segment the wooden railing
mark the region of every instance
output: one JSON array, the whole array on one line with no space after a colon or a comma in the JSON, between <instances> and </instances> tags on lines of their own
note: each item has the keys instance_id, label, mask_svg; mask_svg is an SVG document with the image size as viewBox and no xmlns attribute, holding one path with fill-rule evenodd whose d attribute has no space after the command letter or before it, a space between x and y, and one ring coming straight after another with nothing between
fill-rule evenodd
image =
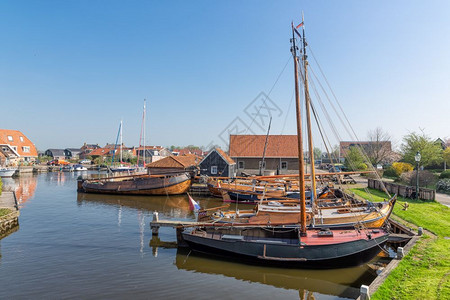
<instances>
[{"instance_id":1,"label":"wooden railing","mask_svg":"<svg viewBox=\"0 0 450 300\"><path fill-rule=\"evenodd\" d=\"M368 178L368 187L383 191L382 182L389 193L398 195L407 198L416 198L416 186L407 186L394 183L377 180L376 179ZM435 190L419 187L419 199L424 200L435 200Z\"/></svg>"}]
</instances>

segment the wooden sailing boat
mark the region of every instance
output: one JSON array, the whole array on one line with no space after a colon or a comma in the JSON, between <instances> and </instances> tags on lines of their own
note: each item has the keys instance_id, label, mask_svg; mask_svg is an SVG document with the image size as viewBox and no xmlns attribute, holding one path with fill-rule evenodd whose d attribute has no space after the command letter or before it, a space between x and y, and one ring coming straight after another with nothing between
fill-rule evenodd
<instances>
[{"instance_id":1,"label":"wooden sailing boat","mask_svg":"<svg viewBox=\"0 0 450 300\"><path fill-rule=\"evenodd\" d=\"M114 150L113 158L112 158L110 170L113 172L129 172L134 171L134 168L130 167L123 164L123 122L121 119L119 129L120 142L119 151L120 160L118 161L120 162L118 166L113 166L117 143L117 139L116 138L116 142Z\"/></svg>"},{"instance_id":2,"label":"wooden sailing boat","mask_svg":"<svg viewBox=\"0 0 450 300\"><path fill-rule=\"evenodd\" d=\"M292 46L291 50L294 58L295 86L299 165L300 211L300 223L293 223L291 228L286 228L286 223L281 224L273 223L269 225L235 224L230 223L220 224L202 224L183 231L179 236L179 242L196 251L236 257L265 264L280 264L291 267L318 268L331 268L345 266L356 265L369 260L379 252L382 244L387 241L388 233L382 229L369 229L357 230L350 226L346 230L318 229L307 229L307 220L304 172L303 147L298 80L298 65L297 48L295 44L295 34L301 37L292 23ZM306 47L303 28L303 56L306 76L307 63L305 51Z\"/></svg>"},{"instance_id":3,"label":"wooden sailing boat","mask_svg":"<svg viewBox=\"0 0 450 300\"><path fill-rule=\"evenodd\" d=\"M177 173L152 175L146 174L131 174L124 176L106 177L108 178L82 179L78 180L78 191L86 193L118 194L123 195L172 195L183 194L187 192L191 185L191 175L187 172L175 172ZM145 171L145 101L144 101L143 124L141 130L141 139L143 130L144 138L143 167ZM120 138L120 160L122 163L122 120L119 127ZM129 171L133 168L123 166L111 170L115 171Z\"/></svg>"}]
</instances>

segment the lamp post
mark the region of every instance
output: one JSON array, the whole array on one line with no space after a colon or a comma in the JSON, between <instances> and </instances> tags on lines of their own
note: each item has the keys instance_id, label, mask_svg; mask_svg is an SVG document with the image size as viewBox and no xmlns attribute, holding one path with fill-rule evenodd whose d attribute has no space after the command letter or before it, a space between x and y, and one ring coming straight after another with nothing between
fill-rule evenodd
<instances>
[{"instance_id":1,"label":"lamp post","mask_svg":"<svg viewBox=\"0 0 450 300\"><path fill-rule=\"evenodd\" d=\"M419 197L419 166L421 158L421 155L419 151L418 150L415 156L415 160L417 163L416 183L416 198L418 201Z\"/></svg>"}]
</instances>

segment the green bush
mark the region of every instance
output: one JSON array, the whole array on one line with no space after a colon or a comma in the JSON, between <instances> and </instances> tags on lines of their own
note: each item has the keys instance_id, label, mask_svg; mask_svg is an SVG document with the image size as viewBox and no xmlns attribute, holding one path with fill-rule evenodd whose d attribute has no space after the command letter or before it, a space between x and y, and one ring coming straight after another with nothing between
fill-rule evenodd
<instances>
[{"instance_id":1,"label":"green bush","mask_svg":"<svg viewBox=\"0 0 450 300\"><path fill-rule=\"evenodd\" d=\"M439 180L436 184L436 190L441 192L450 193L450 179L446 178L448 179L443 179Z\"/></svg>"},{"instance_id":2,"label":"green bush","mask_svg":"<svg viewBox=\"0 0 450 300\"><path fill-rule=\"evenodd\" d=\"M367 170L368 168L367 164L366 164L362 162L360 163L358 163L356 167L357 167L357 170Z\"/></svg>"},{"instance_id":3,"label":"green bush","mask_svg":"<svg viewBox=\"0 0 450 300\"><path fill-rule=\"evenodd\" d=\"M447 171L443 171L440 175L439 178L442 179L450 178L450 170L445 170Z\"/></svg>"},{"instance_id":4,"label":"green bush","mask_svg":"<svg viewBox=\"0 0 450 300\"><path fill-rule=\"evenodd\" d=\"M390 167L388 168L384 171L384 172L383 176L388 177L398 178L399 177L395 169L391 167Z\"/></svg>"}]
</instances>

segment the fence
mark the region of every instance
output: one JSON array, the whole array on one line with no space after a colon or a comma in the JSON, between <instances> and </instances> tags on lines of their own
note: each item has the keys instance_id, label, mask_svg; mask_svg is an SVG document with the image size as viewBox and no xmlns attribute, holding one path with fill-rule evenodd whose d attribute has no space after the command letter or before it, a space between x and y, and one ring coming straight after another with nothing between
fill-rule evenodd
<instances>
[{"instance_id":1,"label":"fence","mask_svg":"<svg viewBox=\"0 0 450 300\"><path fill-rule=\"evenodd\" d=\"M408 186L387 182L369 178L368 181L368 187L383 191L382 184L383 183L389 193L396 194L403 197L408 198L416 198L416 187L412 186ZM435 190L424 188L419 187L419 199L424 200L435 200Z\"/></svg>"}]
</instances>

